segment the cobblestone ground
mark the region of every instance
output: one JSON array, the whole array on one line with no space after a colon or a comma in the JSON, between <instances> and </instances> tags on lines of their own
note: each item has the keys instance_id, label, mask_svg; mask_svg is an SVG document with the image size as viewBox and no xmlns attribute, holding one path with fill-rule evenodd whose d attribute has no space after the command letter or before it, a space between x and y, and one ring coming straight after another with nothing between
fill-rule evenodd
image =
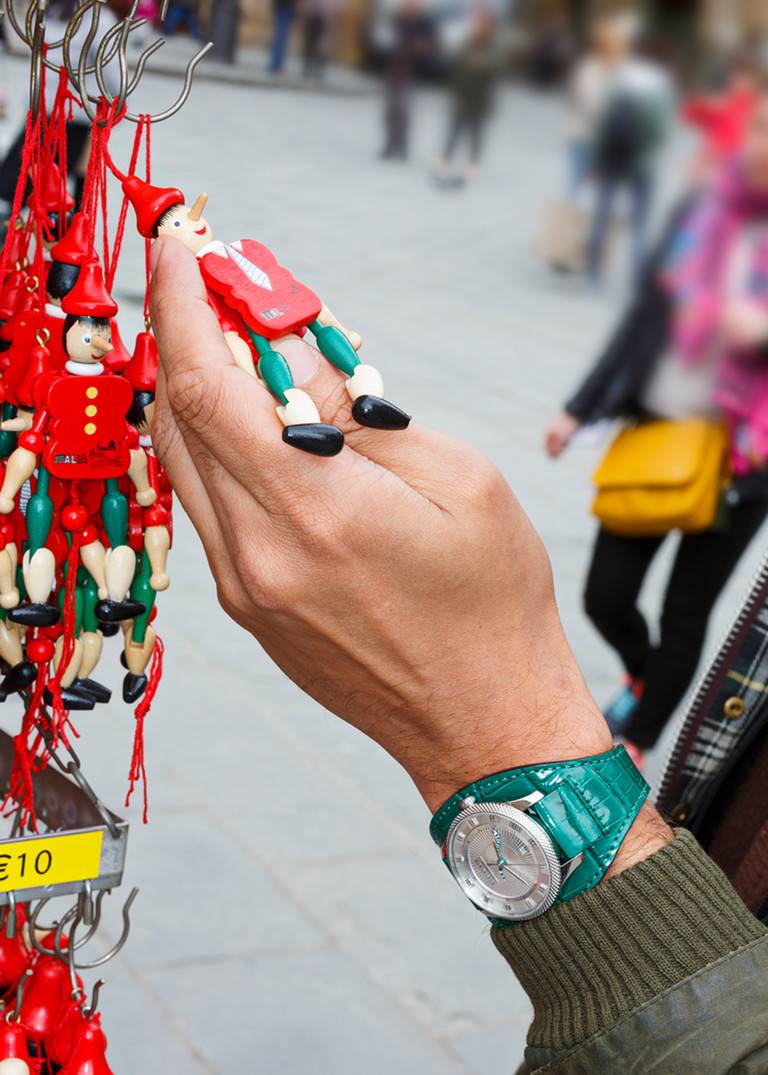
<instances>
[{"instance_id":1,"label":"cobblestone ground","mask_svg":"<svg viewBox=\"0 0 768 1075\"><path fill-rule=\"evenodd\" d=\"M144 830L134 810L127 881L141 886L130 945L108 970L103 1002L112 1066L119 1075L178 1072L268 1075L446 1075L515 1070L530 1014L526 998L492 948L485 926L450 882L426 834L426 810L404 774L366 740L303 697L220 611L196 536L179 511L171 591L162 597L160 622L167 646L167 675L147 727L152 823ZM253 234L275 248L297 275L320 288L342 318L364 332L366 354L386 371L389 393L420 419L479 443L502 468L536 523L551 554L565 627L597 698L603 701L616 683L617 664L582 617L579 595L591 538L588 478L598 451L581 448L554 466L540 452L543 424L593 354L614 313L618 287L596 296L574 281L553 279L531 255L541 205L559 186L562 166L558 104L517 91L505 93L490 140L486 169L470 190L445 194L430 187L426 171L443 129L443 101L428 93L418 103L413 161L401 166L377 162L379 108L376 99L258 91L207 82L197 87L184 114L155 131L153 172L158 182L212 193L208 216L224 239ZM121 803L132 735L132 719L117 705L82 717L83 754L90 777L109 804ZM129 234L117 290L124 336L138 328L142 250ZM717 629L724 627L760 553L754 545L716 612ZM650 610L658 603L662 563L644 595ZM171 97L173 85L160 79L148 86L154 101ZM117 687L121 673L115 651L103 677ZM7 74L13 93L21 92L22 69L13 63ZM128 142L120 134L114 152L125 160ZM4 726L16 726L7 705Z\"/></svg>"}]
</instances>

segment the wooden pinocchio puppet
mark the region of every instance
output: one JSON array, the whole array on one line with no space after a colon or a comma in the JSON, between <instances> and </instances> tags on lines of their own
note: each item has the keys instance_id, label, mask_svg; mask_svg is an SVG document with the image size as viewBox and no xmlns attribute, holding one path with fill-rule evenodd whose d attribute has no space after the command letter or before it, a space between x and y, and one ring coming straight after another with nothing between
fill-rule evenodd
<instances>
[{"instance_id":1,"label":"wooden pinocchio puppet","mask_svg":"<svg viewBox=\"0 0 768 1075\"><path fill-rule=\"evenodd\" d=\"M8 615L15 622L34 627L50 626L59 620L59 606L50 600L56 579L56 557L47 545L53 518L53 503L48 491L52 476L64 483L69 497L60 514L64 530L79 535L80 559L93 581L96 616L100 622L113 623L144 613L144 605L127 597L135 572L135 554L127 543L128 503L117 482L127 473L135 482L137 502L149 508L157 495L147 480L146 460L126 417L133 399L129 382L107 371L102 361L111 349L110 319L116 315L118 308L105 288L99 263L93 259L82 266L75 285L61 303L66 316L62 332L67 361L63 370L41 375L35 389L36 409L8 462L0 494L0 514L10 514L22 484L38 469L37 486L26 512L28 547L23 558L23 575L29 600ZM93 511L94 491L100 503L95 517ZM100 538L102 529L111 547L107 550Z\"/></svg>"},{"instance_id":2,"label":"wooden pinocchio puppet","mask_svg":"<svg viewBox=\"0 0 768 1075\"><path fill-rule=\"evenodd\" d=\"M139 445L145 453L149 483L158 494L154 503L146 507L131 503L131 515L136 521L129 534L138 558L136 573L131 588L131 598L145 606L145 612L124 623L124 663L127 670L123 683L123 700L130 705L144 694L148 684L147 670L157 639L156 633L151 623L157 593L166 590L170 584L167 568L168 553L171 545L171 495L163 496L163 483L167 482L154 452L151 437L151 423L155 399L158 365L156 344L151 332L138 333L132 359L124 372L133 389L133 403L126 418L139 434Z\"/></svg>"},{"instance_id":3,"label":"wooden pinocchio puppet","mask_svg":"<svg viewBox=\"0 0 768 1075\"><path fill-rule=\"evenodd\" d=\"M283 425L283 441L312 454L328 456L337 454L343 446L343 431L322 421L311 396L295 386L290 369L279 350L279 340L309 330L314 335L320 352L347 377L346 386L352 402L352 415L360 425L389 430L406 429L411 419L401 409L383 398L383 381L377 369L359 360L360 337L344 328L315 294L292 276L263 244L247 239L228 244L215 240L212 230L202 214L208 198L204 193L190 207L179 189L154 187L132 175L123 181L123 190L136 211L138 232L145 237L176 238L198 258L209 299L237 365L252 373L256 370L279 403L277 413Z\"/></svg>"}]
</instances>

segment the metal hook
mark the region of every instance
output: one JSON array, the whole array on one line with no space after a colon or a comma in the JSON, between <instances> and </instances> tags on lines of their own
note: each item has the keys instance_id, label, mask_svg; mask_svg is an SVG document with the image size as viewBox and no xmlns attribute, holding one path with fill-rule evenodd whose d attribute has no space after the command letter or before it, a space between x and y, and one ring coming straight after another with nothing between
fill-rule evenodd
<instances>
[{"instance_id":1,"label":"metal hook","mask_svg":"<svg viewBox=\"0 0 768 1075\"><path fill-rule=\"evenodd\" d=\"M96 1013L98 1009L98 1005L101 991L105 983L105 979L98 979L93 987L91 998L91 1002L88 1008L83 1011L83 1015L86 1020L91 1019Z\"/></svg>"},{"instance_id":2,"label":"metal hook","mask_svg":"<svg viewBox=\"0 0 768 1075\"><path fill-rule=\"evenodd\" d=\"M84 936L75 942L74 936L75 930L81 922L86 924L83 914L83 893L78 899L77 903L69 909L59 923L54 927L53 948L55 955L63 961L69 960L68 953L78 950L88 944L100 926L102 914L102 904L104 897L110 890L103 890L98 893L95 903L95 910L90 927ZM67 952L63 950L61 944L63 929L72 919L76 921L70 930Z\"/></svg>"},{"instance_id":3,"label":"metal hook","mask_svg":"<svg viewBox=\"0 0 768 1075\"><path fill-rule=\"evenodd\" d=\"M10 891L7 893L8 905L5 924L6 936L10 939L15 939L17 931L17 904L15 892Z\"/></svg>"},{"instance_id":4,"label":"metal hook","mask_svg":"<svg viewBox=\"0 0 768 1075\"><path fill-rule=\"evenodd\" d=\"M133 0L129 14L124 22L107 33L99 46L94 62L97 82L102 96L108 101L117 102L116 114L121 114L127 99L136 89L144 73L148 61L164 44L163 40L155 41L145 48L138 58L133 76L128 80L128 74L126 52L130 24L138 4L138 0ZM150 122L155 123L161 122L176 114L186 102L190 94L195 69L213 45L209 43L200 48L196 54L191 58L186 67L183 87L176 101L162 112L150 116ZM107 61L107 37L111 42L113 34L117 34L120 71L120 92L116 98L110 98L104 74L104 66ZM124 118L135 123L140 122L141 114L126 111ZM82 90L82 80L78 73L78 88Z\"/></svg>"},{"instance_id":5,"label":"metal hook","mask_svg":"<svg viewBox=\"0 0 768 1075\"><path fill-rule=\"evenodd\" d=\"M122 909L123 929L119 939L112 948L99 959L83 963L74 962L74 966L80 970L88 970L97 968L107 963L119 953L127 942L130 932L130 908L139 892L139 888L133 888Z\"/></svg>"},{"instance_id":6,"label":"metal hook","mask_svg":"<svg viewBox=\"0 0 768 1075\"><path fill-rule=\"evenodd\" d=\"M45 37L45 11L47 0L38 0L30 6L27 18L26 27L32 55L30 69L30 107L33 117L37 117L40 111L43 81L43 68ZM34 26L32 26L32 17L34 17Z\"/></svg>"},{"instance_id":7,"label":"metal hook","mask_svg":"<svg viewBox=\"0 0 768 1075\"><path fill-rule=\"evenodd\" d=\"M14 1022L19 1020L23 999L23 995L27 980L33 972L31 968L27 968L23 973L17 985L16 992L14 1011L6 1013L5 1019L9 1022Z\"/></svg>"}]
</instances>

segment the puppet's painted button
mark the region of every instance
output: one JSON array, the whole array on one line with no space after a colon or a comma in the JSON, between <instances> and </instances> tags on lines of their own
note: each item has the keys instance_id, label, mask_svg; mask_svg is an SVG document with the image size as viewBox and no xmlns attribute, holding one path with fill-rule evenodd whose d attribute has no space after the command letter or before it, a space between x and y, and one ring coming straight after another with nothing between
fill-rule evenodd
<instances>
[{"instance_id":1,"label":"puppet's painted button","mask_svg":"<svg viewBox=\"0 0 768 1075\"><path fill-rule=\"evenodd\" d=\"M94 405L90 405L85 408L85 412L86 416L91 417L95 416L98 412L98 408Z\"/></svg>"},{"instance_id":2,"label":"puppet's painted button","mask_svg":"<svg viewBox=\"0 0 768 1075\"><path fill-rule=\"evenodd\" d=\"M89 435L95 434L97 426L93 423L87 423L84 427L84 432Z\"/></svg>"},{"instance_id":3,"label":"puppet's painted button","mask_svg":"<svg viewBox=\"0 0 768 1075\"><path fill-rule=\"evenodd\" d=\"M97 398L98 394L98 388L94 386L86 388L86 395L88 399L93 399Z\"/></svg>"}]
</instances>

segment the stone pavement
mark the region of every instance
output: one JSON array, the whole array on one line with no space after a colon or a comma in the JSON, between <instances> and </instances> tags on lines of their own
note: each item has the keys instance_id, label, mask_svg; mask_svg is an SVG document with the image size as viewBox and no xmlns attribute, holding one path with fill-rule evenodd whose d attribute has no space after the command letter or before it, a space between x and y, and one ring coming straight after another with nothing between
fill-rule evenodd
<instances>
[{"instance_id":1,"label":"stone pavement","mask_svg":"<svg viewBox=\"0 0 768 1075\"><path fill-rule=\"evenodd\" d=\"M167 644L167 675L146 728L152 821L145 830L135 809L126 882L141 886L130 944L106 973L103 1008L116 1075L166 1075L170 1072L263 1075L466 1075L515 1070L529 1018L528 1002L489 942L487 929L448 878L427 836L427 813L404 773L372 744L301 695L220 611L196 536L179 510L170 591L161 598L159 623ZM598 700L614 688L618 666L581 615L579 596L592 531L588 479L597 450L578 449L554 465L541 452L542 427L599 344L616 307L616 287L596 296L574 281L552 278L532 257L532 242L543 201L558 191L562 167L558 105L518 90L504 93L481 178L466 192L438 193L427 181L427 167L442 132L444 105L436 94L419 100L413 162L402 166L376 162L380 113L375 100L261 92L207 82L196 87L189 109L154 134L154 177L161 183L210 192L209 216L221 238L255 235L273 247L298 276L320 288L339 315L364 333L366 355L386 372L389 394L419 418L477 443L500 465L538 526L552 557L565 627ZM133 722L120 704L81 718L85 769L110 805L122 802ZM125 338L138 328L142 269L140 244L129 234L117 290ZM717 610L717 630L724 628L760 552L755 545ZM168 100L174 87L164 78L147 87L156 101ZM645 591L649 608L659 600L659 569ZM107 679L117 687L121 673L114 650ZM119 134L114 149L119 160L127 159L127 136ZM16 727L8 705L3 726Z\"/></svg>"}]
</instances>

